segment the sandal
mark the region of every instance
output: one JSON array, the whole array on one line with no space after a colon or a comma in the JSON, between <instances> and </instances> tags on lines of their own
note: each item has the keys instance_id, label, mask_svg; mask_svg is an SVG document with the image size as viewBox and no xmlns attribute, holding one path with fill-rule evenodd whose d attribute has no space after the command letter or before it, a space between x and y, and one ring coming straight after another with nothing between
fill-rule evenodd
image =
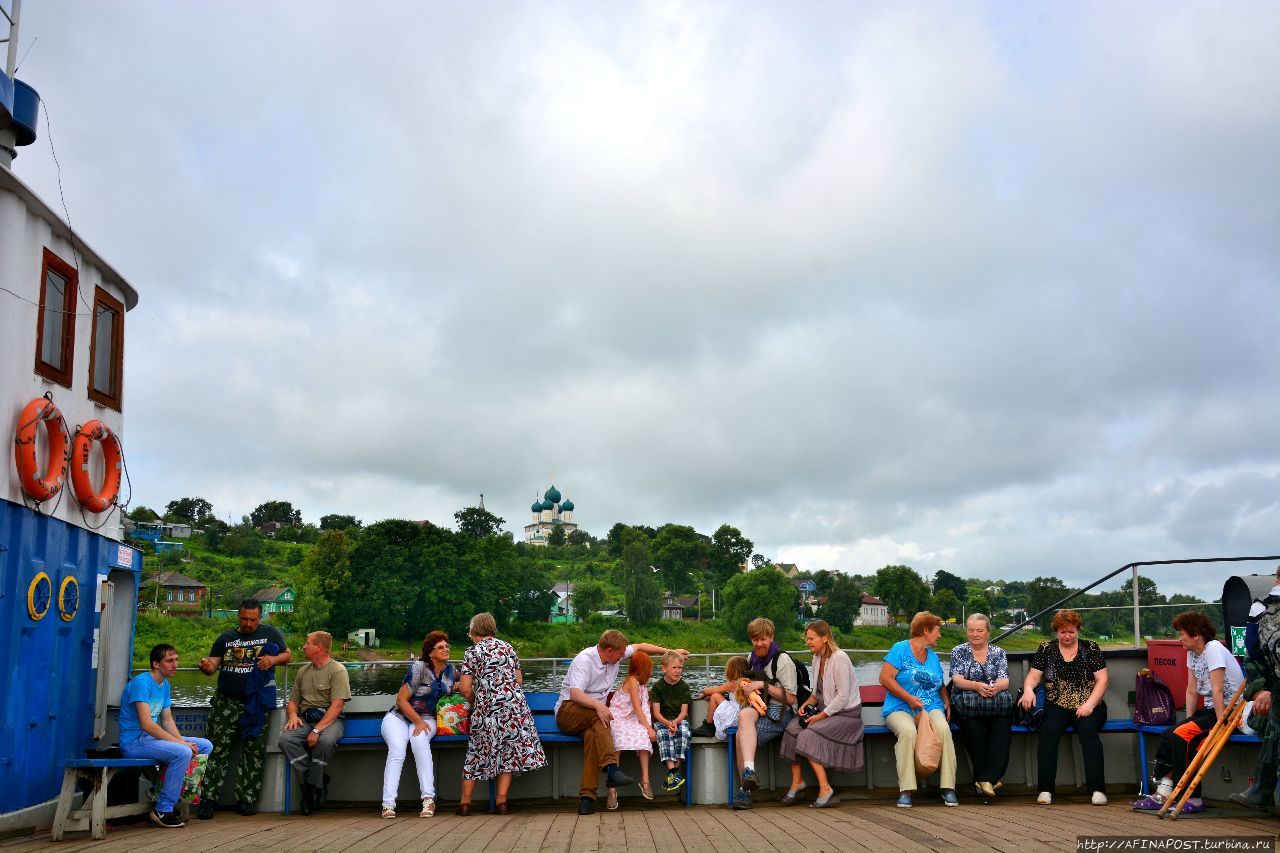
<instances>
[{"instance_id":1,"label":"sandal","mask_svg":"<svg viewBox=\"0 0 1280 853\"><path fill-rule=\"evenodd\" d=\"M829 793L824 797L820 796L809 806L812 808L827 808L839 805L840 801L833 787Z\"/></svg>"},{"instance_id":2,"label":"sandal","mask_svg":"<svg viewBox=\"0 0 1280 853\"><path fill-rule=\"evenodd\" d=\"M396 815L394 808L384 806L382 810L381 817L384 819L394 819Z\"/></svg>"},{"instance_id":3,"label":"sandal","mask_svg":"<svg viewBox=\"0 0 1280 853\"><path fill-rule=\"evenodd\" d=\"M643 798L647 800L653 800L654 796L649 782L640 782L640 792Z\"/></svg>"},{"instance_id":4,"label":"sandal","mask_svg":"<svg viewBox=\"0 0 1280 853\"><path fill-rule=\"evenodd\" d=\"M611 811L619 809L619 804L618 795L616 789L609 789L607 796L606 808Z\"/></svg>"},{"instance_id":5,"label":"sandal","mask_svg":"<svg viewBox=\"0 0 1280 853\"><path fill-rule=\"evenodd\" d=\"M799 801L799 795L807 789L807 785L802 784L801 786L788 790L785 796L781 798L780 803L785 806L791 806L796 805Z\"/></svg>"}]
</instances>

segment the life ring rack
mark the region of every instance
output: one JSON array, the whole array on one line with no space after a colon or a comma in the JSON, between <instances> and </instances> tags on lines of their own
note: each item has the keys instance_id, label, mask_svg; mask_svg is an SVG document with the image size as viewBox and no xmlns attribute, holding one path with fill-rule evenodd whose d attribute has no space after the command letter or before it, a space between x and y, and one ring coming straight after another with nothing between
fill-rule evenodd
<instances>
[{"instance_id":1,"label":"life ring rack","mask_svg":"<svg viewBox=\"0 0 1280 853\"><path fill-rule=\"evenodd\" d=\"M91 420L78 429L74 438L72 448L71 484L76 498L82 507L90 512L101 513L113 505L119 493L121 481L122 451L119 439L105 424L98 420ZM102 486L95 491L89 472L90 453L94 443L100 443L103 451L105 472Z\"/></svg>"},{"instance_id":2,"label":"life ring rack","mask_svg":"<svg viewBox=\"0 0 1280 853\"><path fill-rule=\"evenodd\" d=\"M51 498L60 491L67 478L70 440L64 417L52 400L51 395L47 394L28 403L19 416L15 444L15 460L21 488L31 499L39 503ZM48 440L48 461L45 471L40 470L36 444L38 428L43 423L46 428Z\"/></svg>"}]
</instances>

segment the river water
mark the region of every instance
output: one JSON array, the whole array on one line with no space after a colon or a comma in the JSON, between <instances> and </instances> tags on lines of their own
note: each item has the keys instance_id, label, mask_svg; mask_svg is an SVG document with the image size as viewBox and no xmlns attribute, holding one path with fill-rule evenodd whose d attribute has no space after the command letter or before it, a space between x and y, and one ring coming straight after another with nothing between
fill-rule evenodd
<instances>
[{"instance_id":1,"label":"river water","mask_svg":"<svg viewBox=\"0 0 1280 853\"><path fill-rule=\"evenodd\" d=\"M347 664L353 696L394 694L398 690L408 666L408 661ZM197 669L179 670L171 680L172 700L175 705L188 707L209 705L216 684L216 678L203 676ZM540 659L524 662L524 687L527 692L559 692L569 661ZM704 687L724 682L723 663L727 655L696 655L685 665L684 678L695 695ZM878 680L883 652L849 652L854 661L857 679L860 685L876 684ZM278 704L284 706L288 694L283 688L285 679L291 685L299 667L291 665L283 676L277 673L280 686ZM809 661L808 651L796 654L798 661ZM942 656L943 669L947 670L947 658ZM662 677L655 667L654 678Z\"/></svg>"}]
</instances>

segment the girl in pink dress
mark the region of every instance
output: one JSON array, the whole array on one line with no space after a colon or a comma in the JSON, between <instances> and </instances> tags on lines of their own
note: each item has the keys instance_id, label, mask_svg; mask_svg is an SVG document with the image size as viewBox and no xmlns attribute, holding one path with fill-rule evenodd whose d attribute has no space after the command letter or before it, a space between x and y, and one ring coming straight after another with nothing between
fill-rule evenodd
<instances>
[{"instance_id":1,"label":"girl in pink dress","mask_svg":"<svg viewBox=\"0 0 1280 853\"><path fill-rule=\"evenodd\" d=\"M649 759L657 733L652 727L649 708L649 695L647 685L652 675L652 660L647 654L637 653L630 658L627 675L622 684L614 693L609 705L612 716L611 726L615 748L618 752L632 750L636 752L641 770L640 793L647 799L653 799L649 778ZM608 789L607 808L614 811L619 807L616 787Z\"/></svg>"}]
</instances>

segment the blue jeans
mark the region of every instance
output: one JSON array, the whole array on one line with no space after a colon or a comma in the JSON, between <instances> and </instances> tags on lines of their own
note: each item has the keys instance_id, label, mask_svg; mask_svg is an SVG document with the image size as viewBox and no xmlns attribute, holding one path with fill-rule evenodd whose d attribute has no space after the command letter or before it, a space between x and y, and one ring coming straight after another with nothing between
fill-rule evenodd
<instances>
[{"instance_id":1,"label":"blue jeans","mask_svg":"<svg viewBox=\"0 0 1280 853\"><path fill-rule=\"evenodd\" d=\"M143 732L137 740L127 745L121 745L121 750L125 757L154 759L163 766L164 782L156 804L156 811L163 814L174 810L181 792L186 769L193 755L189 746L155 738ZM212 749L212 742L202 738L186 738L185 740L196 745L201 754L208 754Z\"/></svg>"}]
</instances>

